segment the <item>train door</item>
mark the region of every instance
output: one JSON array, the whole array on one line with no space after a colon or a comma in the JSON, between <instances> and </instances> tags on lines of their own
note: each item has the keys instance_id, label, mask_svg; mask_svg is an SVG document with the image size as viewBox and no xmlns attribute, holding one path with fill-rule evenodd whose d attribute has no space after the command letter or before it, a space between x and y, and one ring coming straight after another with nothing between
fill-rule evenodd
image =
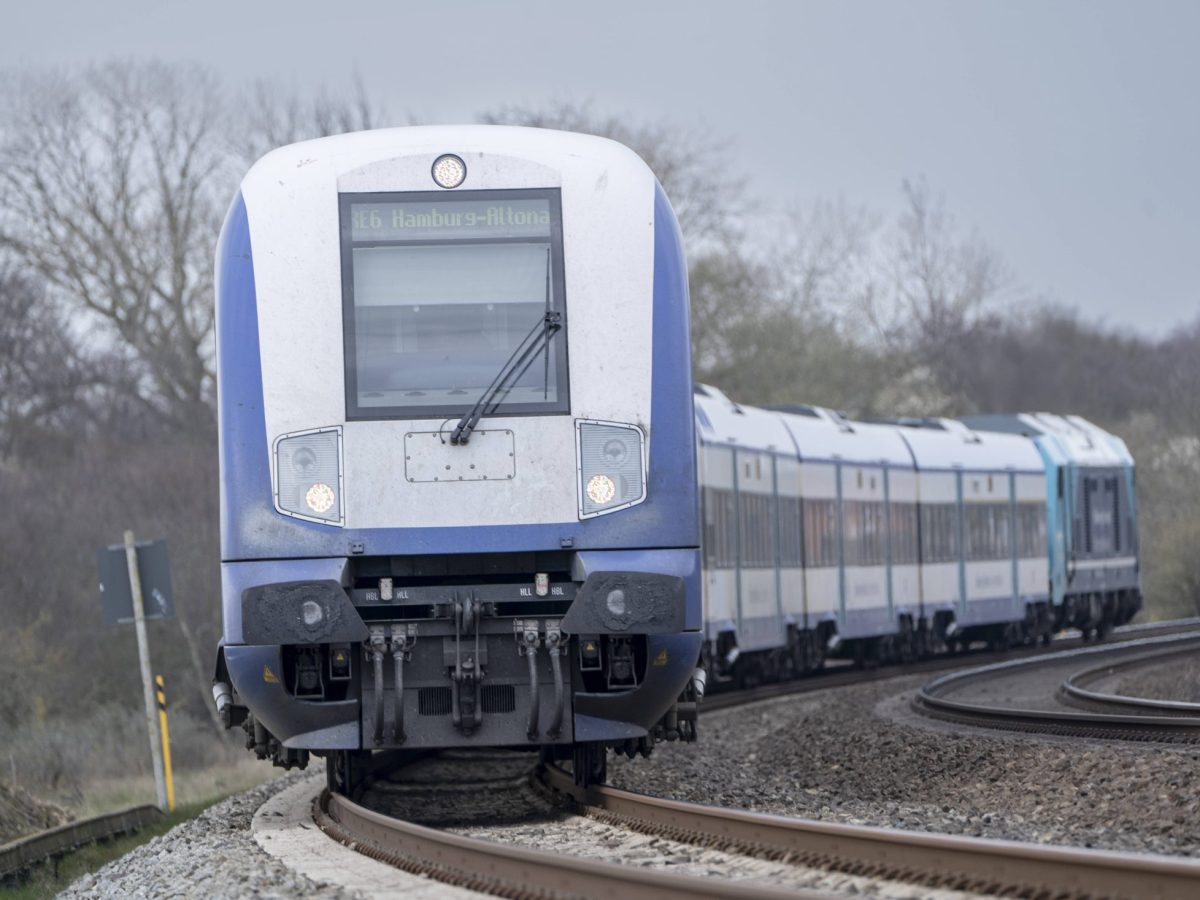
<instances>
[{"instance_id":1,"label":"train door","mask_svg":"<svg viewBox=\"0 0 1200 900\"><path fill-rule=\"evenodd\" d=\"M776 470L776 500L778 512L778 526L779 588L781 613L785 621L792 621L800 629L813 628L808 607L803 558L804 528L800 462L793 457L779 456L774 458Z\"/></svg>"},{"instance_id":2,"label":"train door","mask_svg":"<svg viewBox=\"0 0 1200 900\"><path fill-rule=\"evenodd\" d=\"M963 475L962 471L955 471L955 486L956 498L954 526L956 530L956 539L958 555L958 586L957 613L960 621L965 621L968 613L966 579L967 544L965 530Z\"/></svg>"},{"instance_id":3,"label":"train door","mask_svg":"<svg viewBox=\"0 0 1200 900\"><path fill-rule=\"evenodd\" d=\"M840 524L838 494L839 471L834 462L805 460L799 464L802 524L804 597L808 628L817 628L821 622L838 621L841 617Z\"/></svg>"},{"instance_id":4,"label":"train door","mask_svg":"<svg viewBox=\"0 0 1200 900\"><path fill-rule=\"evenodd\" d=\"M888 622L895 621L895 606L893 573L894 567L893 526L894 522L892 512L889 469L885 466L882 471L884 539L884 561L886 577L886 599Z\"/></svg>"},{"instance_id":5,"label":"train door","mask_svg":"<svg viewBox=\"0 0 1200 900\"><path fill-rule=\"evenodd\" d=\"M778 582L776 477L771 455L763 452L735 449L735 493L737 508L738 561L737 569L738 624L739 646L743 651L780 647L786 642L778 593Z\"/></svg>"},{"instance_id":6,"label":"train door","mask_svg":"<svg viewBox=\"0 0 1200 900\"><path fill-rule=\"evenodd\" d=\"M1012 608L1014 612L1021 610L1021 599L1019 571L1019 559L1021 555L1017 500L1017 484L1015 472L1008 472L1009 518L1009 547L1011 555L1012 597Z\"/></svg>"},{"instance_id":7,"label":"train door","mask_svg":"<svg viewBox=\"0 0 1200 900\"><path fill-rule=\"evenodd\" d=\"M845 558L845 529L843 479L844 467L841 462L836 462L835 467L836 499L835 511L838 583L838 620L839 630L844 634L846 625L847 613L847 601Z\"/></svg>"},{"instance_id":8,"label":"train door","mask_svg":"<svg viewBox=\"0 0 1200 900\"><path fill-rule=\"evenodd\" d=\"M734 492L734 450L727 446L702 444L700 469L703 478L701 489L704 567L703 588L707 639L716 642L723 632L731 637L736 628L737 604L736 566L737 562L737 522Z\"/></svg>"}]
</instances>

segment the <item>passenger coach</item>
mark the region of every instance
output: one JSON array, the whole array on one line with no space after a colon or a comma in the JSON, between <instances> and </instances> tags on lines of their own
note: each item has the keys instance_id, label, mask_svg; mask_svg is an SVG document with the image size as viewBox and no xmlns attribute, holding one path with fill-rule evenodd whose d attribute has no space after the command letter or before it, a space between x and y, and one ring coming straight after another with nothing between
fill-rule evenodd
<instances>
[{"instance_id":1,"label":"passenger coach","mask_svg":"<svg viewBox=\"0 0 1200 900\"><path fill-rule=\"evenodd\" d=\"M214 693L228 724L242 723L259 755L283 765L304 765L310 752L331 756L331 781L344 789L370 749L526 745L573 758L581 781L602 777L606 747L647 753L655 740L694 737L691 684L702 638L696 483L686 273L676 219L653 174L631 151L606 139L534 129L441 126L368 132L297 144L268 153L247 175L223 225L217 261L224 632Z\"/></svg>"},{"instance_id":2,"label":"passenger coach","mask_svg":"<svg viewBox=\"0 0 1200 900\"><path fill-rule=\"evenodd\" d=\"M981 641L996 647L1049 640L1055 629L1071 626L1102 635L1140 609L1132 460L1120 440L1079 418L1045 415L857 422L831 410L805 406L759 409L735 403L716 388L699 385L696 401L704 551L705 666L721 681L788 677L821 665L827 653L869 662L916 656Z\"/></svg>"}]
</instances>

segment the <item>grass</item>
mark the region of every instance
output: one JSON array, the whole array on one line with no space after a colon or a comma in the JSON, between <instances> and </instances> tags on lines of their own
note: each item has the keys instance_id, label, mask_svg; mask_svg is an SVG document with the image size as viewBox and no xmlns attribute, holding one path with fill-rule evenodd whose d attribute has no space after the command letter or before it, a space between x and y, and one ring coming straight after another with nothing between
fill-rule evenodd
<instances>
[{"instance_id":1,"label":"grass","mask_svg":"<svg viewBox=\"0 0 1200 900\"><path fill-rule=\"evenodd\" d=\"M235 762L198 770L175 771L174 782L177 805L182 807L219 799L252 787L276 776L279 772L267 763L255 759L247 753ZM155 802L156 790L152 775L99 778L87 786L82 804L72 810L80 817L88 817L115 811L130 806Z\"/></svg>"},{"instance_id":2,"label":"grass","mask_svg":"<svg viewBox=\"0 0 1200 900\"><path fill-rule=\"evenodd\" d=\"M271 766L261 762L245 760L236 764L189 772L176 772L175 783L177 808L168 818L139 832L81 848L36 868L27 880L16 886L0 887L0 900L38 900L55 896L82 875L92 872L198 814L224 798L259 784L278 774ZM88 817L135 805L154 802L155 790L153 779L148 777L105 779L89 786L85 803L76 812L79 817Z\"/></svg>"}]
</instances>

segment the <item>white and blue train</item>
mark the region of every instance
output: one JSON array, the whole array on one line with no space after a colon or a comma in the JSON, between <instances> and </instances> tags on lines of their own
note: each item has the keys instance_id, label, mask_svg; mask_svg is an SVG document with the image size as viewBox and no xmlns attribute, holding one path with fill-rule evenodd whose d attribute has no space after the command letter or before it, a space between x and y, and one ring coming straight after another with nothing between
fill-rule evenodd
<instances>
[{"instance_id":1,"label":"white and blue train","mask_svg":"<svg viewBox=\"0 0 1200 900\"><path fill-rule=\"evenodd\" d=\"M428 127L342 135L276 149L252 167L230 209L216 250L223 616L213 695L228 726L241 725L258 755L289 767L325 755L332 787L350 790L374 750L523 745L572 762L581 783L604 778L607 749L648 753L657 740L694 740L696 707L706 681L788 677L818 667L829 653L869 660L914 656L980 639L996 644L1038 640L1067 625L1102 634L1141 607L1132 460L1121 441L1082 420L1045 415L863 423L819 407L755 410L691 380L686 271L677 221L654 175L629 149L600 138L518 127Z\"/></svg>"},{"instance_id":2,"label":"white and blue train","mask_svg":"<svg viewBox=\"0 0 1200 900\"><path fill-rule=\"evenodd\" d=\"M328 757L331 783L345 790L372 750L518 745L573 759L581 781L603 777L606 747L647 753L655 740L694 737L694 677L703 639L697 489L686 273L677 220L655 176L632 151L606 139L534 129L477 126L394 129L324 138L275 150L250 169L227 216L216 253L224 628L213 695L228 724L242 724L259 755L286 766L305 764L312 751Z\"/></svg>"},{"instance_id":3,"label":"white and blue train","mask_svg":"<svg viewBox=\"0 0 1200 900\"><path fill-rule=\"evenodd\" d=\"M830 652L868 662L913 657L979 640L997 647L1048 639L1055 630L1070 626L1101 636L1131 618L1141 606L1132 459L1122 441L1082 419L1044 414L978 417L962 421L931 419L859 423L827 409L797 406L768 410L738 405L715 388L699 385L696 400L704 557L705 669L719 681L786 677L819 667Z\"/></svg>"}]
</instances>

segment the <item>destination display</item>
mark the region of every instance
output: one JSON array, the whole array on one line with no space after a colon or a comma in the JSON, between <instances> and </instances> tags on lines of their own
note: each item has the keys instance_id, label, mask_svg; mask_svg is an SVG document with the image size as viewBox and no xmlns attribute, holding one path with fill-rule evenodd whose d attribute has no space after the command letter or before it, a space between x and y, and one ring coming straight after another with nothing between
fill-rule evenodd
<instances>
[{"instance_id":1,"label":"destination display","mask_svg":"<svg viewBox=\"0 0 1200 900\"><path fill-rule=\"evenodd\" d=\"M355 202L350 204L351 240L356 243L369 242L509 238L515 237L548 238L551 233L550 200L543 198L492 200L464 200L448 197L444 200L411 202Z\"/></svg>"}]
</instances>

